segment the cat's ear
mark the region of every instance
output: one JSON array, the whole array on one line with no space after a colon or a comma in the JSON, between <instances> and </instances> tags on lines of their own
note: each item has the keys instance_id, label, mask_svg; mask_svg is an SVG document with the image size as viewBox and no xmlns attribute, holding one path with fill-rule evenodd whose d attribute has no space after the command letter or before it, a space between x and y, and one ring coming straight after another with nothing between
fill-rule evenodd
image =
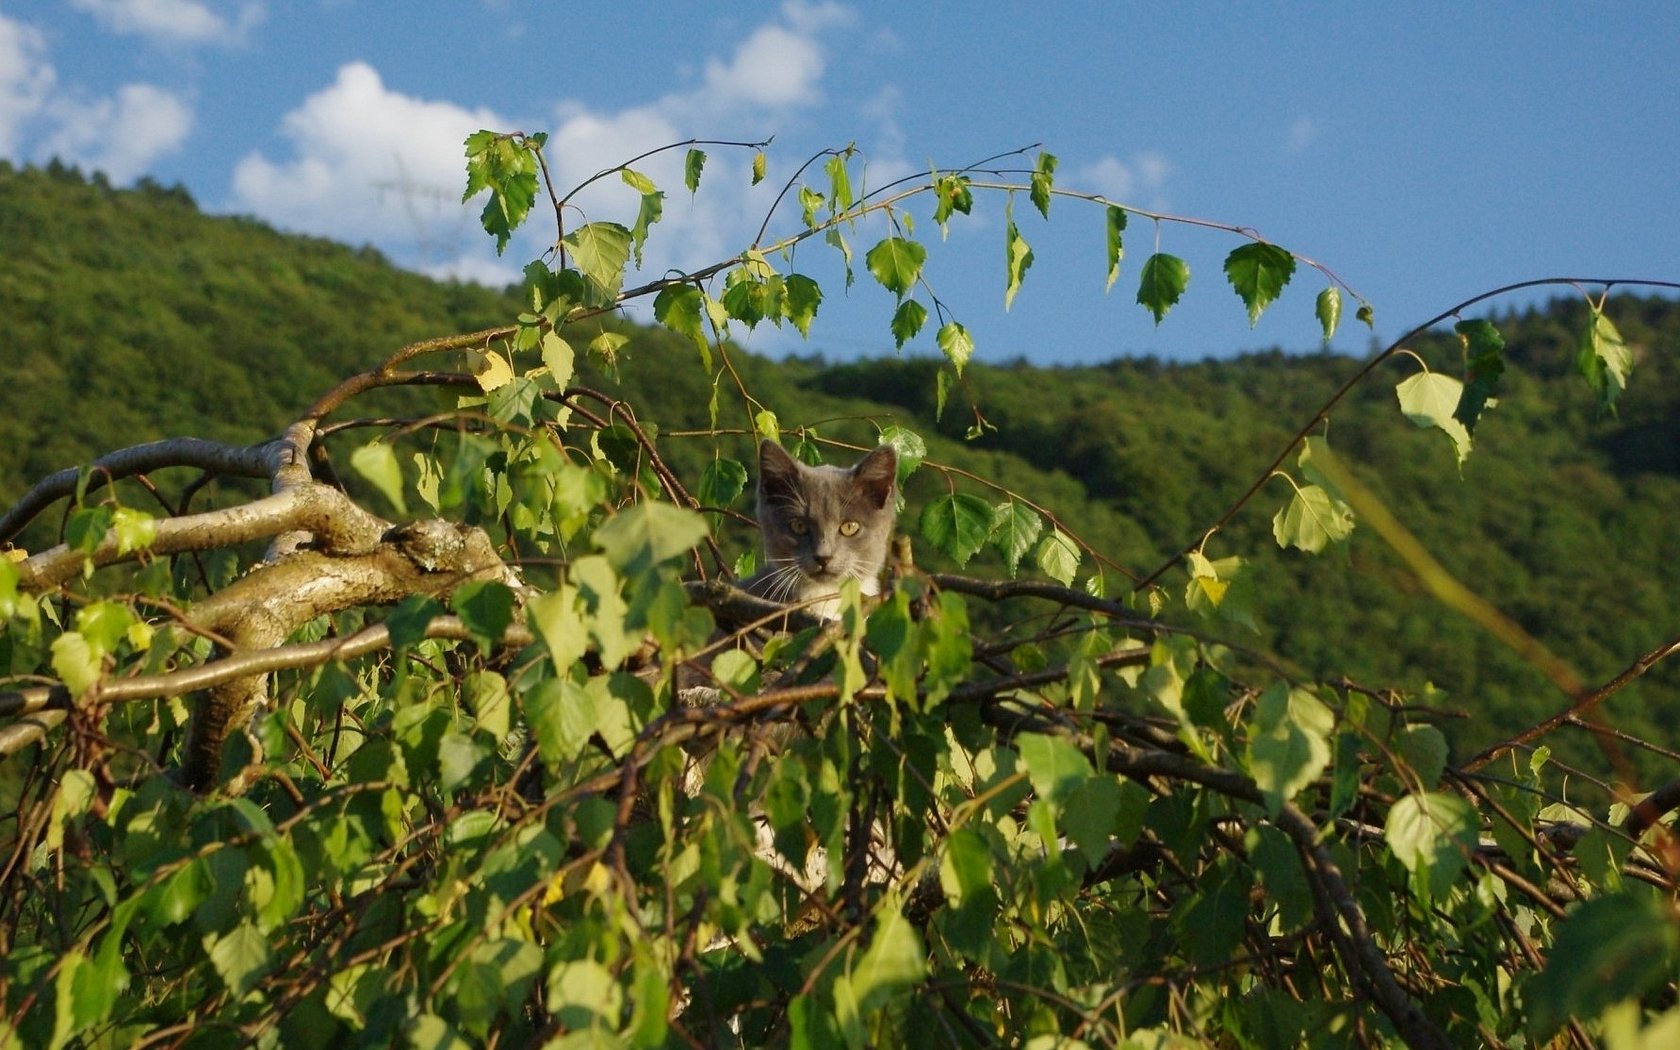
<instances>
[{"instance_id":1,"label":"cat's ear","mask_svg":"<svg viewBox=\"0 0 1680 1050\"><path fill-rule=\"evenodd\" d=\"M892 496L897 470L897 458L895 449L889 445L880 445L852 468L852 474L859 488L875 507L885 507Z\"/></svg>"},{"instance_id":2,"label":"cat's ear","mask_svg":"<svg viewBox=\"0 0 1680 1050\"><path fill-rule=\"evenodd\" d=\"M790 489L797 485L799 465L780 445L766 439L761 441L759 448L759 484L761 489L771 491Z\"/></svg>"}]
</instances>

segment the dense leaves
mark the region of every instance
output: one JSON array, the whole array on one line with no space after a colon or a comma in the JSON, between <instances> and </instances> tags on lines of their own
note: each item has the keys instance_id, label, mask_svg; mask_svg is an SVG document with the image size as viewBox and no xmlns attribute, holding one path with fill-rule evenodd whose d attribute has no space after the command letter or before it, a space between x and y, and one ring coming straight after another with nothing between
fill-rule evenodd
<instances>
[{"instance_id":1,"label":"dense leaves","mask_svg":"<svg viewBox=\"0 0 1680 1050\"><path fill-rule=\"evenodd\" d=\"M639 218L557 231L558 271L538 266L493 333L352 357L300 457L397 522L300 519L315 535L287 553L224 537L177 547L188 513L259 517L269 482L212 491L152 466L144 483L82 474L63 490L62 528L31 526L32 559L0 559L6 710L42 716L1 726L6 833L2 1045L400 1045L1508 1045L1550 1037L1648 1044L1673 1025L1673 870L1660 841L1580 780L1657 777L1587 748L1474 760L1452 734L1489 732L1489 690L1451 699L1423 675L1449 675L1471 626L1397 609L1406 568L1352 533L1352 510L1321 467L1331 437L1344 460L1376 463L1396 506L1448 505L1443 556L1498 599L1515 601L1565 555L1664 542L1670 480L1608 481L1575 461L1494 473L1499 443L1559 448L1575 432L1536 384L1577 368L1598 401L1648 425L1628 368L1651 329L1598 303L1526 324L1459 323L1464 382L1425 370L1337 402L1334 360L1043 372L978 365L968 329L938 310L941 359L835 370L800 361L773 370L720 337L728 324L813 324L823 291L768 244L650 291L658 333L603 320L656 221L661 190L642 172L611 167L640 198ZM737 522L757 436L780 440L803 461L845 464L878 441L898 450L904 548L879 599L846 581L825 624L762 610L720 586L753 543ZM481 540L494 566L315 607L271 638L232 641L194 619L281 578L250 610L313 602L347 566L437 565ZM229 680L258 683L258 702L223 740L220 773L198 794L169 773L195 763L207 695L175 680L255 658ZM1620 630L1667 607L1632 574L1617 577L1615 616L1523 609L1563 651L1639 655ZM905 222L881 231L864 264L893 297L901 343L925 327L926 250ZM505 200L542 161L542 138L473 136L468 181L517 226ZM882 214L854 197L846 149L796 198L839 244ZM1231 252L1226 273L1253 320L1278 296L1297 260L1254 242ZM1516 498L1567 467L1571 498L1601 492L1587 543ZM1144 265L1138 298L1160 322L1187 289L1188 268L1159 252ZM938 424L921 409L955 377L999 424ZM973 205L966 177L933 175L927 189L946 219ZM1272 522L1245 498L1222 518L1224 489L1291 490ZM1056 161L1041 153L1021 192L1048 218ZM1569 699L1510 656L1496 667L1551 708ZM1011 213L1005 227L1010 301L1032 257ZM1489 430L1473 464L1467 436L1495 394L1520 404ZM1418 428L1448 432L1470 485L1462 484ZM1501 558L1477 561L1466 535L1503 528ZM1105 204L1114 279L1127 212ZM1454 350L1422 339L1407 351L1444 368ZM61 542L69 570L43 583L43 559ZM1660 450L1605 447L1602 455L1660 464ZM1339 319L1340 292L1316 303L1326 337ZM683 181L695 193L706 154L688 149ZM1161 555L1182 583L1156 584L1145 564ZM285 427L278 407L245 440ZM1336 552L1316 562L1266 547Z\"/></svg>"}]
</instances>

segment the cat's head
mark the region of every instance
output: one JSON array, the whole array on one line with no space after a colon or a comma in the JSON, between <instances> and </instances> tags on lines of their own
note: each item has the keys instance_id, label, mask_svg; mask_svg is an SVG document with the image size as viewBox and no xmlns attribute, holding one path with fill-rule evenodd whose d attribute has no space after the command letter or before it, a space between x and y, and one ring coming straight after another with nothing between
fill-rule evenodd
<instances>
[{"instance_id":1,"label":"cat's head","mask_svg":"<svg viewBox=\"0 0 1680 1050\"><path fill-rule=\"evenodd\" d=\"M896 454L892 446L879 446L851 468L803 465L773 442L763 441L759 449L758 514L765 556L760 593L775 600L790 601L835 591L844 578L858 578L865 594L876 594L896 518Z\"/></svg>"}]
</instances>

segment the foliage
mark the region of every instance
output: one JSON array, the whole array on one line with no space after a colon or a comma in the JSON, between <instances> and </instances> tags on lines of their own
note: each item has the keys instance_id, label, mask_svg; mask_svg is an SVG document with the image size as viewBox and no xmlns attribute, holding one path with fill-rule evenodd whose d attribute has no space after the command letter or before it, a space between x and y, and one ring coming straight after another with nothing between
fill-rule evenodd
<instances>
[{"instance_id":1,"label":"foliage","mask_svg":"<svg viewBox=\"0 0 1680 1050\"><path fill-rule=\"evenodd\" d=\"M1478 475L1498 424L1543 447L1568 432L1535 386L1547 374L1492 319L1457 320L1458 399L1435 377L1455 348L1425 334L1460 304L1345 377L1341 361L1246 361L1241 385L1144 363L1036 386L972 362L971 328L932 292L937 259L914 234L916 206L942 225L970 214L978 192L1005 196L1005 305L1023 290L1033 256L1011 210L1021 193L1046 220L1056 198L1094 206L1115 281L1129 224L1183 222L1056 186L1053 154L1018 172L985 165L859 194L851 148L816 157L787 183L801 220L714 266L625 287L661 215L662 190L633 162L603 171L638 191L635 220L556 229L553 259L531 265L511 322L407 345L261 419L284 432L134 446L20 492L0 531L26 544L0 565L10 829L0 881L4 1045L1138 1045L1416 1045L1654 1039L1674 1023L1673 784L1638 799L1647 766L1588 751L1612 793L1584 801L1543 736L1584 720L1676 648L1617 634L1554 634L1552 644L1603 638L1621 662L1587 681L1491 603L1458 602L1465 625L1509 647L1553 717L1454 760L1436 690L1351 676L1332 616L1296 618L1291 581L1258 571L1283 548L1332 552L1299 581L1363 588L1518 594L1495 568L1451 560L1450 534L1416 539L1366 472L1374 448L1432 440L1438 455L1385 460L1379 478L1437 500L1472 487L1493 503L1532 475ZM902 551L878 602L843 588L838 619L823 624L734 590L751 443L761 436L817 462L886 440L897 447L915 558ZM795 267L807 241L855 259L894 297L886 330L902 346L935 319L938 360L840 369L755 362L727 341L737 327L815 324L823 289ZM1562 339L1592 408L1660 427L1637 398L1653 362L1639 305L1599 298L1526 324L1577 323ZM549 190L543 135L479 133L467 140L468 186L500 248L546 192L560 222L571 199ZM1251 322L1303 271L1327 281L1312 308L1328 337L1351 290L1321 265L1233 226L1196 221L1237 239L1224 271ZM1136 445L1110 394L1144 385L1189 472ZM1140 269L1136 299L1159 322L1191 289L1185 264L1158 249ZM1671 477L1612 492L1616 529L1668 513ZM232 485L194 513L200 481L150 483L175 466L267 482L265 497ZM765 178L762 143L681 143L684 189L703 193L707 149L747 149ZM632 331L609 313L644 297L668 336ZM1312 672L1300 671L1287 635L1321 631ZM1005 457L1066 473L1028 492ZM9 187L80 181L53 170L3 175ZM94 216L141 200L84 187ZM1118 508L1125 543L1084 525ZM637 355L661 377L627 399ZM68 507L57 535L35 520L59 500ZM172 197L158 221L204 222ZM943 418L950 394L968 401L969 420ZM1387 362L1407 366L1394 388L1373 378Z\"/></svg>"}]
</instances>

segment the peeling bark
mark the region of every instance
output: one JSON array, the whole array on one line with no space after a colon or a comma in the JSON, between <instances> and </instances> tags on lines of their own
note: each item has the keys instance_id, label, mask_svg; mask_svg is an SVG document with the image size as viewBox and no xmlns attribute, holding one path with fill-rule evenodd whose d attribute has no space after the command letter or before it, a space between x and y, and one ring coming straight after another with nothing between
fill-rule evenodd
<instances>
[{"instance_id":1,"label":"peeling bark","mask_svg":"<svg viewBox=\"0 0 1680 1050\"><path fill-rule=\"evenodd\" d=\"M260 567L194 607L187 616L191 624L231 640L234 654L275 648L300 627L316 617L356 606L389 604L414 595L440 595L471 579L492 579L512 583L511 574L482 529L431 520L395 529L369 551L341 555L314 550L300 551ZM268 674L262 673L213 686L197 703L185 754L181 780L195 792L213 787L220 774L222 748L229 733L239 730L268 699Z\"/></svg>"}]
</instances>

